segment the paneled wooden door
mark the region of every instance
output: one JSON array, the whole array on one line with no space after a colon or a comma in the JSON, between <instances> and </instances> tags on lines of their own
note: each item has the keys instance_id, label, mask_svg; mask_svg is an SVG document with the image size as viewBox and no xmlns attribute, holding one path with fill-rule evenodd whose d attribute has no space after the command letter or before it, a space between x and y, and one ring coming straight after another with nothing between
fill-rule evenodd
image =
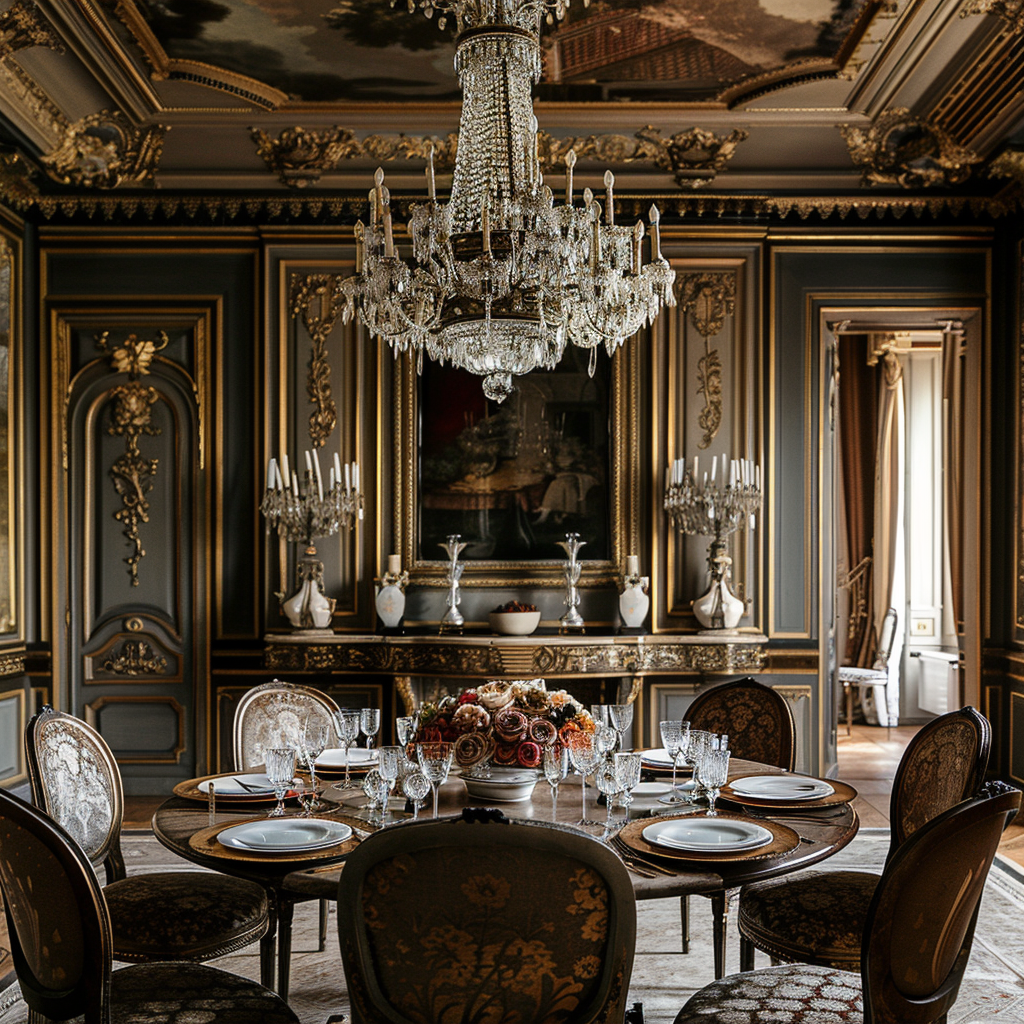
<instances>
[{"instance_id":1,"label":"paneled wooden door","mask_svg":"<svg viewBox=\"0 0 1024 1024\"><path fill-rule=\"evenodd\" d=\"M177 780L195 775L205 765L206 727L202 687L208 675L210 527L209 489L209 344L216 318L216 305L196 306L188 307L52 308L50 322L53 358L50 420L54 428L51 456L55 500L53 581L54 601L54 685L56 701L96 726L116 754L128 792L169 792Z\"/></svg>"}]
</instances>

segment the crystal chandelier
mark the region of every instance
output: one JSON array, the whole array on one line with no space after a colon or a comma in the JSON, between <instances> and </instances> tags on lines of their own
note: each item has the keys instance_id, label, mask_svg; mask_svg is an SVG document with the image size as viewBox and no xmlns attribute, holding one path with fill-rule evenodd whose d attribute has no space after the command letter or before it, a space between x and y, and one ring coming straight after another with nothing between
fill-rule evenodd
<instances>
[{"instance_id":1,"label":"crystal chandelier","mask_svg":"<svg viewBox=\"0 0 1024 1024\"><path fill-rule=\"evenodd\" d=\"M390 343L396 354L411 351L421 369L423 354L482 376L486 397L501 403L513 390L513 377L558 364L567 342L590 351L590 374L594 373L598 345L612 355L624 340L655 319L663 304L674 305L674 272L660 252L658 208L650 207L650 262L642 263L644 225L622 226L615 224L612 173L606 172L604 209L587 188L580 204L573 201L574 150L567 152L565 202L557 207L541 173L531 87L541 77L540 27L542 16L562 18L570 0L408 0L410 12L420 5L429 19L437 11L439 28L453 15L459 30L455 66L464 95L451 196L447 205L436 199L432 150L427 165L428 203L412 206L408 228L412 243L412 262L402 259L395 244L390 197L381 168L376 171L368 225L356 224L356 274L343 283L345 323L358 311L371 334Z\"/></svg>"}]
</instances>

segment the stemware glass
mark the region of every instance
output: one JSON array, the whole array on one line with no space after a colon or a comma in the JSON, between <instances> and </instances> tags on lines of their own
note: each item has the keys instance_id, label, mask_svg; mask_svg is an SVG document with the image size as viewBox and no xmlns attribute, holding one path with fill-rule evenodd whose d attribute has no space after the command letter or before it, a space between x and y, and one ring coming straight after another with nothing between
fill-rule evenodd
<instances>
[{"instance_id":1,"label":"stemware glass","mask_svg":"<svg viewBox=\"0 0 1024 1024\"><path fill-rule=\"evenodd\" d=\"M586 818L586 777L596 769L605 756L598 748L597 744L591 736L583 734L576 737L573 743L569 748L569 757L574 769L581 775L582 805L582 817L577 824L581 826L603 824Z\"/></svg>"},{"instance_id":2,"label":"stemware glass","mask_svg":"<svg viewBox=\"0 0 1024 1024\"><path fill-rule=\"evenodd\" d=\"M633 799L632 790L639 784L641 772L641 754L637 752L619 752L614 755L614 764L627 819L629 812L629 806Z\"/></svg>"},{"instance_id":3,"label":"stemware glass","mask_svg":"<svg viewBox=\"0 0 1024 1024\"><path fill-rule=\"evenodd\" d=\"M366 749L372 749L374 744L374 738L380 727L381 718L379 709L375 708L365 708L360 710L360 729L367 736Z\"/></svg>"},{"instance_id":4,"label":"stemware glass","mask_svg":"<svg viewBox=\"0 0 1024 1024\"><path fill-rule=\"evenodd\" d=\"M421 770L415 770L406 776L403 782L403 792L413 806L413 819L417 820L419 808L426 796L431 790L431 782Z\"/></svg>"},{"instance_id":5,"label":"stemware glass","mask_svg":"<svg viewBox=\"0 0 1024 1024\"><path fill-rule=\"evenodd\" d=\"M675 805L689 802L682 794L677 787L677 774L678 762L681 755L685 756L685 749L688 744L690 722L687 721L668 720L658 723L663 747L672 759L672 779L670 792L660 797L659 802L670 805Z\"/></svg>"},{"instance_id":6,"label":"stemware glass","mask_svg":"<svg viewBox=\"0 0 1024 1024\"><path fill-rule=\"evenodd\" d=\"M618 749L622 750L624 733L631 728L633 719L633 707L632 703L609 705L609 721L616 731L619 740Z\"/></svg>"},{"instance_id":7,"label":"stemware glass","mask_svg":"<svg viewBox=\"0 0 1024 1024\"><path fill-rule=\"evenodd\" d=\"M591 716L597 725L610 725L609 716L608 705L602 704L592 704L590 707Z\"/></svg>"},{"instance_id":8,"label":"stemware glass","mask_svg":"<svg viewBox=\"0 0 1024 1024\"><path fill-rule=\"evenodd\" d=\"M402 748L398 746L381 746L378 752L378 770L387 785L387 790L384 798L382 824L386 824L389 816L388 800L390 796L398 777Z\"/></svg>"},{"instance_id":9,"label":"stemware glass","mask_svg":"<svg viewBox=\"0 0 1024 1024\"><path fill-rule=\"evenodd\" d=\"M611 725L597 724L594 735L594 741L602 754L608 754L614 751L618 743L618 733Z\"/></svg>"},{"instance_id":10,"label":"stemware glass","mask_svg":"<svg viewBox=\"0 0 1024 1024\"><path fill-rule=\"evenodd\" d=\"M438 818L438 804L439 786L447 779L454 755L454 743L438 741L416 744L417 756L421 769L431 783L433 799L433 819Z\"/></svg>"},{"instance_id":11,"label":"stemware glass","mask_svg":"<svg viewBox=\"0 0 1024 1024\"><path fill-rule=\"evenodd\" d=\"M368 821L373 824L377 824L379 819L376 813L382 802L386 803L386 783L380 772L376 768L368 771L362 783L362 788L367 800L366 806L368 813Z\"/></svg>"},{"instance_id":12,"label":"stemware glass","mask_svg":"<svg viewBox=\"0 0 1024 1024\"><path fill-rule=\"evenodd\" d=\"M329 727L326 720L318 716L309 715L306 720L302 731L298 756L309 772L312 795L307 808L310 813L319 809L323 806L319 798L317 780L315 772L315 763L325 749L329 733Z\"/></svg>"},{"instance_id":13,"label":"stemware glass","mask_svg":"<svg viewBox=\"0 0 1024 1024\"><path fill-rule=\"evenodd\" d=\"M687 752L687 759L693 770L693 780L694 784L693 799L696 800L704 795L702 784L699 777L698 766L705 752L711 748L711 742L714 734L706 730L695 730L690 728Z\"/></svg>"},{"instance_id":14,"label":"stemware glass","mask_svg":"<svg viewBox=\"0 0 1024 1024\"><path fill-rule=\"evenodd\" d=\"M284 800L285 794L295 775L296 757L296 750L290 746L280 748L269 748L264 751L265 765L268 778L274 789L275 797L277 802L274 808L268 812L268 816L281 816L285 815Z\"/></svg>"},{"instance_id":15,"label":"stemware glass","mask_svg":"<svg viewBox=\"0 0 1024 1024\"><path fill-rule=\"evenodd\" d=\"M709 803L707 816L716 816L715 804L721 788L727 782L730 753L727 749L706 749L702 755L700 766L696 770L699 774L699 781L707 796Z\"/></svg>"},{"instance_id":16,"label":"stemware glass","mask_svg":"<svg viewBox=\"0 0 1024 1024\"><path fill-rule=\"evenodd\" d=\"M411 742L415 734L417 726L417 720L416 716L400 716L396 718L396 736L399 744L404 748Z\"/></svg>"},{"instance_id":17,"label":"stemware glass","mask_svg":"<svg viewBox=\"0 0 1024 1024\"><path fill-rule=\"evenodd\" d=\"M602 841L607 841L614 831L612 820L614 797L623 791L615 763L610 760L605 760L599 766L595 775L595 782L600 792L605 795L607 808L606 818L604 824L604 831L601 837Z\"/></svg>"},{"instance_id":18,"label":"stemware glass","mask_svg":"<svg viewBox=\"0 0 1024 1024\"><path fill-rule=\"evenodd\" d=\"M552 821L557 821L557 796L559 783L565 778L568 768L564 749L560 743L547 744L543 749L543 769L545 778L551 788L552 806Z\"/></svg>"},{"instance_id":19,"label":"stemware glass","mask_svg":"<svg viewBox=\"0 0 1024 1024\"><path fill-rule=\"evenodd\" d=\"M345 775L343 784L346 789L350 784L350 766L349 749L351 745L358 737L360 729L360 711L340 710L334 713L336 730L344 748L345 754Z\"/></svg>"}]
</instances>

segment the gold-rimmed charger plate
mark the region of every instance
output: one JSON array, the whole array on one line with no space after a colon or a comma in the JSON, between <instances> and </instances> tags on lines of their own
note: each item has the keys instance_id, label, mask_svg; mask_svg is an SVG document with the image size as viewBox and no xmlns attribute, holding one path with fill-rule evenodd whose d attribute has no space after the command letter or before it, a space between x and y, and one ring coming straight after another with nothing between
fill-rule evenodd
<instances>
[{"instance_id":1,"label":"gold-rimmed charger plate","mask_svg":"<svg viewBox=\"0 0 1024 1024\"><path fill-rule=\"evenodd\" d=\"M770 800L748 797L734 793L730 783L723 787L720 793L720 799L736 805L766 810L807 811L827 807L832 807L850 803L856 798L857 792L855 788L838 780L823 780L833 788L833 792L826 796L811 800L802 799L796 800Z\"/></svg>"},{"instance_id":2,"label":"gold-rimmed charger plate","mask_svg":"<svg viewBox=\"0 0 1024 1024\"><path fill-rule=\"evenodd\" d=\"M706 863L728 863L766 859L787 853L799 845L800 837L793 829L768 819L751 819L743 815L720 813L716 816L722 819L749 822L765 828L772 833L772 842L754 849L732 852L694 851L672 848L648 842L643 835L644 829L651 825L652 819L644 818L633 821L624 826L618 835L626 846L643 858ZM690 815L659 816L658 821L706 817L706 814Z\"/></svg>"},{"instance_id":3,"label":"gold-rimmed charger plate","mask_svg":"<svg viewBox=\"0 0 1024 1024\"><path fill-rule=\"evenodd\" d=\"M208 802L209 796L204 785L213 780L215 792L215 803L220 804L260 805L275 803L275 796L273 792L252 794L234 793L221 793L215 784L220 780L243 778L254 773L248 772L236 772L234 773L221 773L182 781L175 785L173 791L174 795L186 799L204 803ZM286 794L286 799L291 799L298 795L297 790L289 789Z\"/></svg>"},{"instance_id":4,"label":"gold-rimmed charger plate","mask_svg":"<svg viewBox=\"0 0 1024 1024\"><path fill-rule=\"evenodd\" d=\"M227 822L205 828L195 833L189 840L189 846L198 853L214 858L264 864L305 862L329 859L340 859L350 853L362 840L355 831L350 838L339 844L316 850L286 854L268 854L229 847L220 842L218 838L219 833L250 821L257 822L266 819L254 818ZM336 820L342 821L356 828L356 824L342 816L337 816Z\"/></svg>"}]
</instances>

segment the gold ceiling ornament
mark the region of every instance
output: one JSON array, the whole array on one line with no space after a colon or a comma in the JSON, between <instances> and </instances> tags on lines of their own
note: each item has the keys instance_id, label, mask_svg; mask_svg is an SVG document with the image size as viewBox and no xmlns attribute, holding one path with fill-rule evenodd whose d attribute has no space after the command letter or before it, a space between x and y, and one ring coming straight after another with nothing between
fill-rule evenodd
<instances>
[{"instance_id":1,"label":"gold ceiling ornament","mask_svg":"<svg viewBox=\"0 0 1024 1024\"><path fill-rule=\"evenodd\" d=\"M150 186L161 155L164 136L169 127L160 125L134 126L121 111L110 112L105 110L87 116L68 126L60 146L41 158L49 175L60 184L102 189L112 189L124 186Z\"/></svg>"},{"instance_id":2,"label":"gold ceiling ornament","mask_svg":"<svg viewBox=\"0 0 1024 1024\"><path fill-rule=\"evenodd\" d=\"M0 14L0 61L23 49L38 46L47 48L58 54L65 54L65 48L62 41L45 18L34 0L16 0L11 6Z\"/></svg>"},{"instance_id":3,"label":"gold ceiling ornament","mask_svg":"<svg viewBox=\"0 0 1024 1024\"><path fill-rule=\"evenodd\" d=\"M169 337L165 331L159 330L156 335L157 342L141 339L133 332L117 347L112 348L109 343L109 331L100 332L96 337L96 344L102 351L110 355L112 368L117 372L129 374L130 379L135 380L140 376L149 374L151 364L157 353L166 348L169 343Z\"/></svg>"},{"instance_id":4,"label":"gold ceiling ornament","mask_svg":"<svg viewBox=\"0 0 1024 1024\"><path fill-rule=\"evenodd\" d=\"M166 674L167 664L166 658L156 653L148 643L142 640L126 640L117 651L112 651L102 664L103 670L111 674L135 677Z\"/></svg>"},{"instance_id":5,"label":"gold ceiling ornament","mask_svg":"<svg viewBox=\"0 0 1024 1024\"><path fill-rule=\"evenodd\" d=\"M263 129L252 127L250 133L256 145L258 154L284 185L294 188L303 188L316 183L324 172L335 167L339 161L358 153L361 147L352 131L336 127L319 131L310 131L300 127L286 129L275 139Z\"/></svg>"},{"instance_id":6,"label":"gold ceiling ornament","mask_svg":"<svg viewBox=\"0 0 1024 1024\"><path fill-rule=\"evenodd\" d=\"M330 381L331 371L327 355L326 342L344 308L345 298L341 290L343 275L322 273L306 275L292 274L290 294L290 309L292 317L300 317L312 342L307 381L307 395L314 408L309 420L310 441L314 448L323 447L337 424L337 408L332 396Z\"/></svg>"},{"instance_id":7,"label":"gold ceiling ornament","mask_svg":"<svg viewBox=\"0 0 1024 1024\"><path fill-rule=\"evenodd\" d=\"M949 133L921 118L913 116L907 108L894 108L882 114L868 129L847 125L839 126L853 162L861 168L863 185L896 185L909 189L955 186L966 181L981 158L972 151L960 145Z\"/></svg>"},{"instance_id":8,"label":"gold ceiling ornament","mask_svg":"<svg viewBox=\"0 0 1024 1024\"><path fill-rule=\"evenodd\" d=\"M727 317L733 314L735 308L736 282L735 271L683 273L680 277L676 288L678 305L684 316L689 316L692 323L704 341L704 353L698 361L698 395L704 398L704 406L697 419L704 434L697 448L707 449L719 431L722 419L722 365L718 351L710 347L710 338L720 333Z\"/></svg>"},{"instance_id":9,"label":"gold ceiling ornament","mask_svg":"<svg viewBox=\"0 0 1024 1024\"><path fill-rule=\"evenodd\" d=\"M968 0L960 11L960 18L977 15L993 15L1003 20L1012 32L1017 33L1024 32L1024 0Z\"/></svg>"}]
</instances>

